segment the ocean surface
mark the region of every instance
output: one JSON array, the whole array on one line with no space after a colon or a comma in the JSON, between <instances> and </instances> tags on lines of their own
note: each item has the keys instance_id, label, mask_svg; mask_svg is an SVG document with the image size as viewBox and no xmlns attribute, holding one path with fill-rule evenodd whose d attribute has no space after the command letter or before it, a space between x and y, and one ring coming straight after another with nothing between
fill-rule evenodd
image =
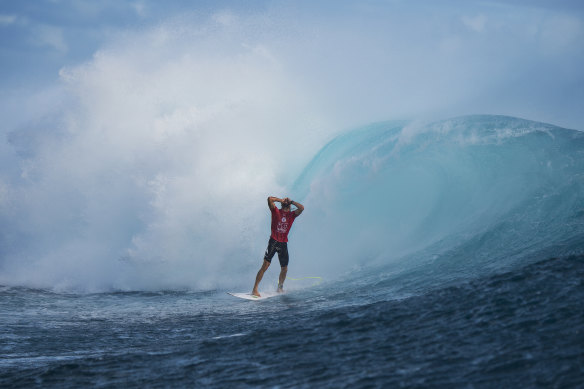
<instances>
[{"instance_id":1,"label":"ocean surface","mask_svg":"<svg viewBox=\"0 0 584 389\"><path fill-rule=\"evenodd\" d=\"M223 270L242 274L209 286L186 287L178 280L175 286L140 288L138 282L82 289L70 272L68 282L40 287L37 282L7 282L13 263L4 259L0 303L0 387L343 387L504 388L509 387L584 388L584 132L504 116L469 116L431 123L383 122L348 131L328 142L288 186L288 193L306 206L306 211L294 224L290 239L290 267L285 294L261 301L239 300L226 292L247 292L261 263L262 248L253 260ZM278 268L276 259L261 285L259 291L274 291ZM116 273L130 272L136 261L124 259ZM155 267L161 278L172 263L167 261Z\"/></svg>"}]
</instances>

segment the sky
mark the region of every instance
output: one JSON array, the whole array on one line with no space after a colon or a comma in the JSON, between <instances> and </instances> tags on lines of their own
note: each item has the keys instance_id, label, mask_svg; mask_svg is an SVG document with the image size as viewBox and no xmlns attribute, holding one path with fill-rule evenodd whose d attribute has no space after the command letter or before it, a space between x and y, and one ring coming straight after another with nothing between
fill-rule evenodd
<instances>
[{"instance_id":1,"label":"sky","mask_svg":"<svg viewBox=\"0 0 584 389\"><path fill-rule=\"evenodd\" d=\"M473 114L509 115L584 131L584 8L579 1L464 1L458 0L266 1L42 0L18 1L0 0L0 277L0 283L58 288L131 289L186 286L204 288L229 284L243 272L252 277L265 244L268 216L264 199L268 194L283 195L319 149L341 132L375 122L398 119L432 121ZM243 259L233 266L234 254Z\"/></svg>"},{"instance_id":2,"label":"sky","mask_svg":"<svg viewBox=\"0 0 584 389\"><path fill-rule=\"evenodd\" d=\"M19 2L2 0L0 4L0 82L4 115L13 116L14 104L61 82L58 70L90 61L96 52L120 43L130 35L138 36L165 24L200 26L223 17L224 33L239 37L239 44L261 45L288 68L290 76L311 86L326 115L339 115L338 125L347 127L369 121L430 115L440 118L469 113L498 113L529 118L572 128L584 129L584 7L580 1L402 1L398 0L338 1L159 1L137 0L126 1L42 0ZM228 23L246 25L229 31Z\"/></svg>"}]
</instances>

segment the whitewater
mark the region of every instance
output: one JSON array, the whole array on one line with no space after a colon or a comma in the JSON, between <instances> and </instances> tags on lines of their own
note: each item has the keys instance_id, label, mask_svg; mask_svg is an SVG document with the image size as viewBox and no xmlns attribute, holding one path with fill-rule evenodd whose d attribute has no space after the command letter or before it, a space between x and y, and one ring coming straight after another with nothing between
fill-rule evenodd
<instances>
[{"instance_id":1,"label":"whitewater","mask_svg":"<svg viewBox=\"0 0 584 389\"><path fill-rule=\"evenodd\" d=\"M160 386L399 387L578 387L582 381L584 239L584 133L534 121L503 116L481 115L434 121L389 121L358 127L333 137L276 187L280 192L245 194L249 207L239 207L237 196L224 207L190 207L175 215L171 206L156 224L146 209L169 206L168 195L181 181L162 178L143 187L155 189L156 199L117 210L116 225L122 224L126 234L95 227L97 212L116 205L116 198L102 206L82 202L72 193L69 206L85 208L85 224L55 208L56 217L75 222L64 231L56 223L52 234L40 226L29 249L4 249L2 267L0 384L15 386ZM288 195L307 207L291 231L288 293L265 301L244 301L228 296L226 291L248 291L259 266L269 231L269 212L264 198L269 194ZM238 183L257 180L247 162L237 161L238 168L224 170L232 178L245 172ZM132 193L122 175L99 195ZM259 290L275 290L277 271L270 268ZM66 248L55 246L51 257L43 252L49 238L68 243ZM229 225L237 239L223 243L220 233ZM207 205L216 204L199 193L188 193ZM104 242L89 251L87 242L96 237ZM150 224L130 213L141 209ZM22 206L21 215L31 217L30 210ZM235 188L228 179L226 194Z\"/></svg>"}]
</instances>

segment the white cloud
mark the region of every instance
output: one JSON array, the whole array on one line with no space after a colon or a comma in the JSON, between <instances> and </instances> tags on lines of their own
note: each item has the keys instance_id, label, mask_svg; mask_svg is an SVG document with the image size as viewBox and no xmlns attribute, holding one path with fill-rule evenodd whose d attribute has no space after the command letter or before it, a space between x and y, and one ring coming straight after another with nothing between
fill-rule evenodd
<instances>
[{"instance_id":1,"label":"white cloud","mask_svg":"<svg viewBox=\"0 0 584 389\"><path fill-rule=\"evenodd\" d=\"M477 32L481 32L485 31L485 27L487 22L487 16L481 14L474 17L464 16L463 15L462 20L463 24L472 30Z\"/></svg>"},{"instance_id":2,"label":"white cloud","mask_svg":"<svg viewBox=\"0 0 584 389\"><path fill-rule=\"evenodd\" d=\"M229 26L236 22L237 18L232 12L226 11L216 13L213 17L213 20L219 24L225 26Z\"/></svg>"},{"instance_id":3,"label":"white cloud","mask_svg":"<svg viewBox=\"0 0 584 389\"><path fill-rule=\"evenodd\" d=\"M15 15L10 15L0 14L0 26L5 26L14 24L16 22L17 18Z\"/></svg>"},{"instance_id":4,"label":"white cloud","mask_svg":"<svg viewBox=\"0 0 584 389\"><path fill-rule=\"evenodd\" d=\"M139 17L143 17L146 16L146 6L143 2L139 1L135 1L137 2L133 2L131 5L134 10Z\"/></svg>"},{"instance_id":5,"label":"white cloud","mask_svg":"<svg viewBox=\"0 0 584 389\"><path fill-rule=\"evenodd\" d=\"M77 0L71 0L68 5L77 11L82 15L95 17L99 15L103 10L109 6L109 2L104 2Z\"/></svg>"},{"instance_id":6,"label":"white cloud","mask_svg":"<svg viewBox=\"0 0 584 389\"><path fill-rule=\"evenodd\" d=\"M34 43L40 46L47 46L52 48L62 53L68 52L68 46L64 38L63 29L58 27L47 25L42 25L37 27L36 27L34 35Z\"/></svg>"}]
</instances>

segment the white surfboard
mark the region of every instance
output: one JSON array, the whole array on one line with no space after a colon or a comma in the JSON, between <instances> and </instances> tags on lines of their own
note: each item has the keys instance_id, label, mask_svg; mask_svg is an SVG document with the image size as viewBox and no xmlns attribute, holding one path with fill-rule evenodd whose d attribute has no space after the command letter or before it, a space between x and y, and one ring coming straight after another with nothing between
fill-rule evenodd
<instances>
[{"instance_id":1,"label":"white surfboard","mask_svg":"<svg viewBox=\"0 0 584 389\"><path fill-rule=\"evenodd\" d=\"M261 292L261 297L258 297L249 293L239 293L227 292L228 294L238 298L249 300L261 300L266 299L280 295L282 293L272 292Z\"/></svg>"}]
</instances>

